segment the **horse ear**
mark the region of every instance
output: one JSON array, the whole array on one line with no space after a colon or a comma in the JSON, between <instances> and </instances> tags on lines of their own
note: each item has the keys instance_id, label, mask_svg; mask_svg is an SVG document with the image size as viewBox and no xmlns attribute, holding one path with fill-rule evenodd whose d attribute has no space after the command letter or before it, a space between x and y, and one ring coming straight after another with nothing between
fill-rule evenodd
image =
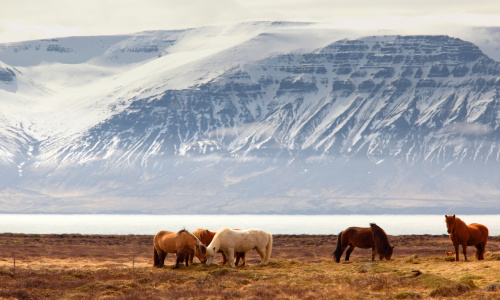
<instances>
[{"instance_id":1,"label":"horse ear","mask_svg":"<svg viewBox=\"0 0 500 300\"><path fill-rule=\"evenodd\" d=\"M455 219L455 213L453 216L453 219Z\"/></svg>"}]
</instances>

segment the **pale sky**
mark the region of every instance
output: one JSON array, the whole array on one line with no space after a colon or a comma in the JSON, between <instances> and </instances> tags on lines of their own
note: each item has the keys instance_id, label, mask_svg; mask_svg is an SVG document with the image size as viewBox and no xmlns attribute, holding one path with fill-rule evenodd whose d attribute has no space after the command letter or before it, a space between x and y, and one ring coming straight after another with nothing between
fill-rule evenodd
<instances>
[{"instance_id":1,"label":"pale sky","mask_svg":"<svg viewBox=\"0 0 500 300\"><path fill-rule=\"evenodd\" d=\"M335 27L344 28L365 29L369 28L392 29L402 26L418 28L435 28L441 26L453 28L459 26L500 26L500 0L368 0L135 0L18 0L14 1L0 0L0 43L35 39L81 35L104 35L130 33L148 30L181 29L210 25L224 25L247 21L303 21L327 23Z\"/></svg>"}]
</instances>

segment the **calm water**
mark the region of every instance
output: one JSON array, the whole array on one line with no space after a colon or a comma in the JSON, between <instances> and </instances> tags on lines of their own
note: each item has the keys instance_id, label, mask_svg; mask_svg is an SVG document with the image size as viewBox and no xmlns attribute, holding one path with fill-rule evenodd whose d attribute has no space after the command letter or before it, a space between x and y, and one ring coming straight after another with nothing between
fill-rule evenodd
<instances>
[{"instance_id":1,"label":"calm water","mask_svg":"<svg viewBox=\"0 0 500 300\"><path fill-rule=\"evenodd\" d=\"M444 215L101 215L97 214L65 215L39 214L0 214L0 233L61 234L71 233L86 234L122 234L152 235L161 230L177 231L183 228L193 231L199 228L205 228L215 232L222 227L246 229L251 228L259 228L275 234L337 234L344 229L351 226L368 227L371 222L378 223L389 235L424 234L438 235L446 233L446 226L444 220ZM459 217L468 224L476 222L486 225L489 229L490 235L500 235L500 215L460 215Z\"/></svg>"}]
</instances>

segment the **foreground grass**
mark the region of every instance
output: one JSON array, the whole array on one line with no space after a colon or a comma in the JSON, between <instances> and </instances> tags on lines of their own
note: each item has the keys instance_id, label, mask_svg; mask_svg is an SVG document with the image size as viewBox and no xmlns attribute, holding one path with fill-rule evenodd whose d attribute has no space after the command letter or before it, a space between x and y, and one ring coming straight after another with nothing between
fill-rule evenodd
<instances>
[{"instance_id":1,"label":"foreground grass","mask_svg":"<svg viewBox=\"0 0 500 300\"><path fill-rule=\"evenodd\" d=\"M500 299L500 287L488 292L487 286L500 283L500 253L489 253L485 261L453 262L447 261L442 257L429 257L421 258L414 256L386 261L373 261L364 260L338 264L327 260L316 262L303 262L292 259L272 259L268 266L249 265L234 269L226 266L197 264L175 270L168 266L161 269L153 268L144 264L137 267L119 265L102 267L64 268L55 266L35 269L0 266L0 299L7 299L365 299L369 298L382 299L426 299L431 298Z\"/></svg>"}]
</instances>

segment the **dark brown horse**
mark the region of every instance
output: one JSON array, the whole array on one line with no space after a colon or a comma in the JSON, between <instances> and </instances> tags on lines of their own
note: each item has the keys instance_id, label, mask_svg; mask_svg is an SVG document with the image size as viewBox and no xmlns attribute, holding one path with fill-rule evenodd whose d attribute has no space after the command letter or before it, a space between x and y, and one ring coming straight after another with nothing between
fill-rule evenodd
<instances>
[{"instance_id":1,"label":"dark brown horse","mask_svg":"<svg viewBox=\"0 0 500 300\"><path fill-rule=\"evenodd\" d=\"M456 261L459 261L459 246L462 245L464 257L465 257L464 261L467 261L467 254L466 250L467 246L475 246L476 249L475 254L476 259L483 260L489 232L486 226L476 223L467 225L459 218L454 215L450 216L445 215L445 221L447 225L447 231L450 235L450 239L452 242L455 249L456 257Z\"/></svg>"},{"instance_id":2,"label":"dark brown horse","mask_svg":"<svg viewBox=\"0 0 500 300\"><path fill-rule=\"evenodd\" d=\"M208 246L211 242L216 233L205 229L198 229L194 232L191 233L196 236L200 241L203 245ZM243 267L245 264L245 257L246 253L244 252L235 252L235 257L236 259L235 264L237 267L241 258ZM227 262L226 256L225 256L224 252L220 251L218 252L221 253L223 260L222 265L225 265ZM191 265L193 263L194 255L190 255L190 261Z\"/></svg>"},{"instance_id":3,"label":"dark brown horse","mask_svg":"<svg viewBox=\"0 0 500 300\"><path fill-rule=\"evenodd\" d=\"M174 268L175 269L179 267L179 263L185 262L186 266L188 266L188 260L191 255L196 255L204 264L206 261L206 247L200 242L196 236L183 229L177 233L175 233L168 231L161 231L156 234L153 240L154 244L153 262L153 266L160 268L164 266L164 261L168 253L176 253L177 258Z\"/></svg>"},{"instance_id":4,"label":"dark brown horse","mask_svg":"<svg viewBox=\"0 0 500 300\"><path fill-rule=\"evenodd\" d=\"M369 228L350 227L338 234L337 246L333 254L334 260L338 263L345 249L349 246L346 252L345 260L348 261L351 253L357 247L365 249L370 248L372 249L372 261L378 253L381 261L384 258L390 260L393 253L394 246L390 245L388 238L384 230L372 222Z\"/></svg>"}]
</instances>

